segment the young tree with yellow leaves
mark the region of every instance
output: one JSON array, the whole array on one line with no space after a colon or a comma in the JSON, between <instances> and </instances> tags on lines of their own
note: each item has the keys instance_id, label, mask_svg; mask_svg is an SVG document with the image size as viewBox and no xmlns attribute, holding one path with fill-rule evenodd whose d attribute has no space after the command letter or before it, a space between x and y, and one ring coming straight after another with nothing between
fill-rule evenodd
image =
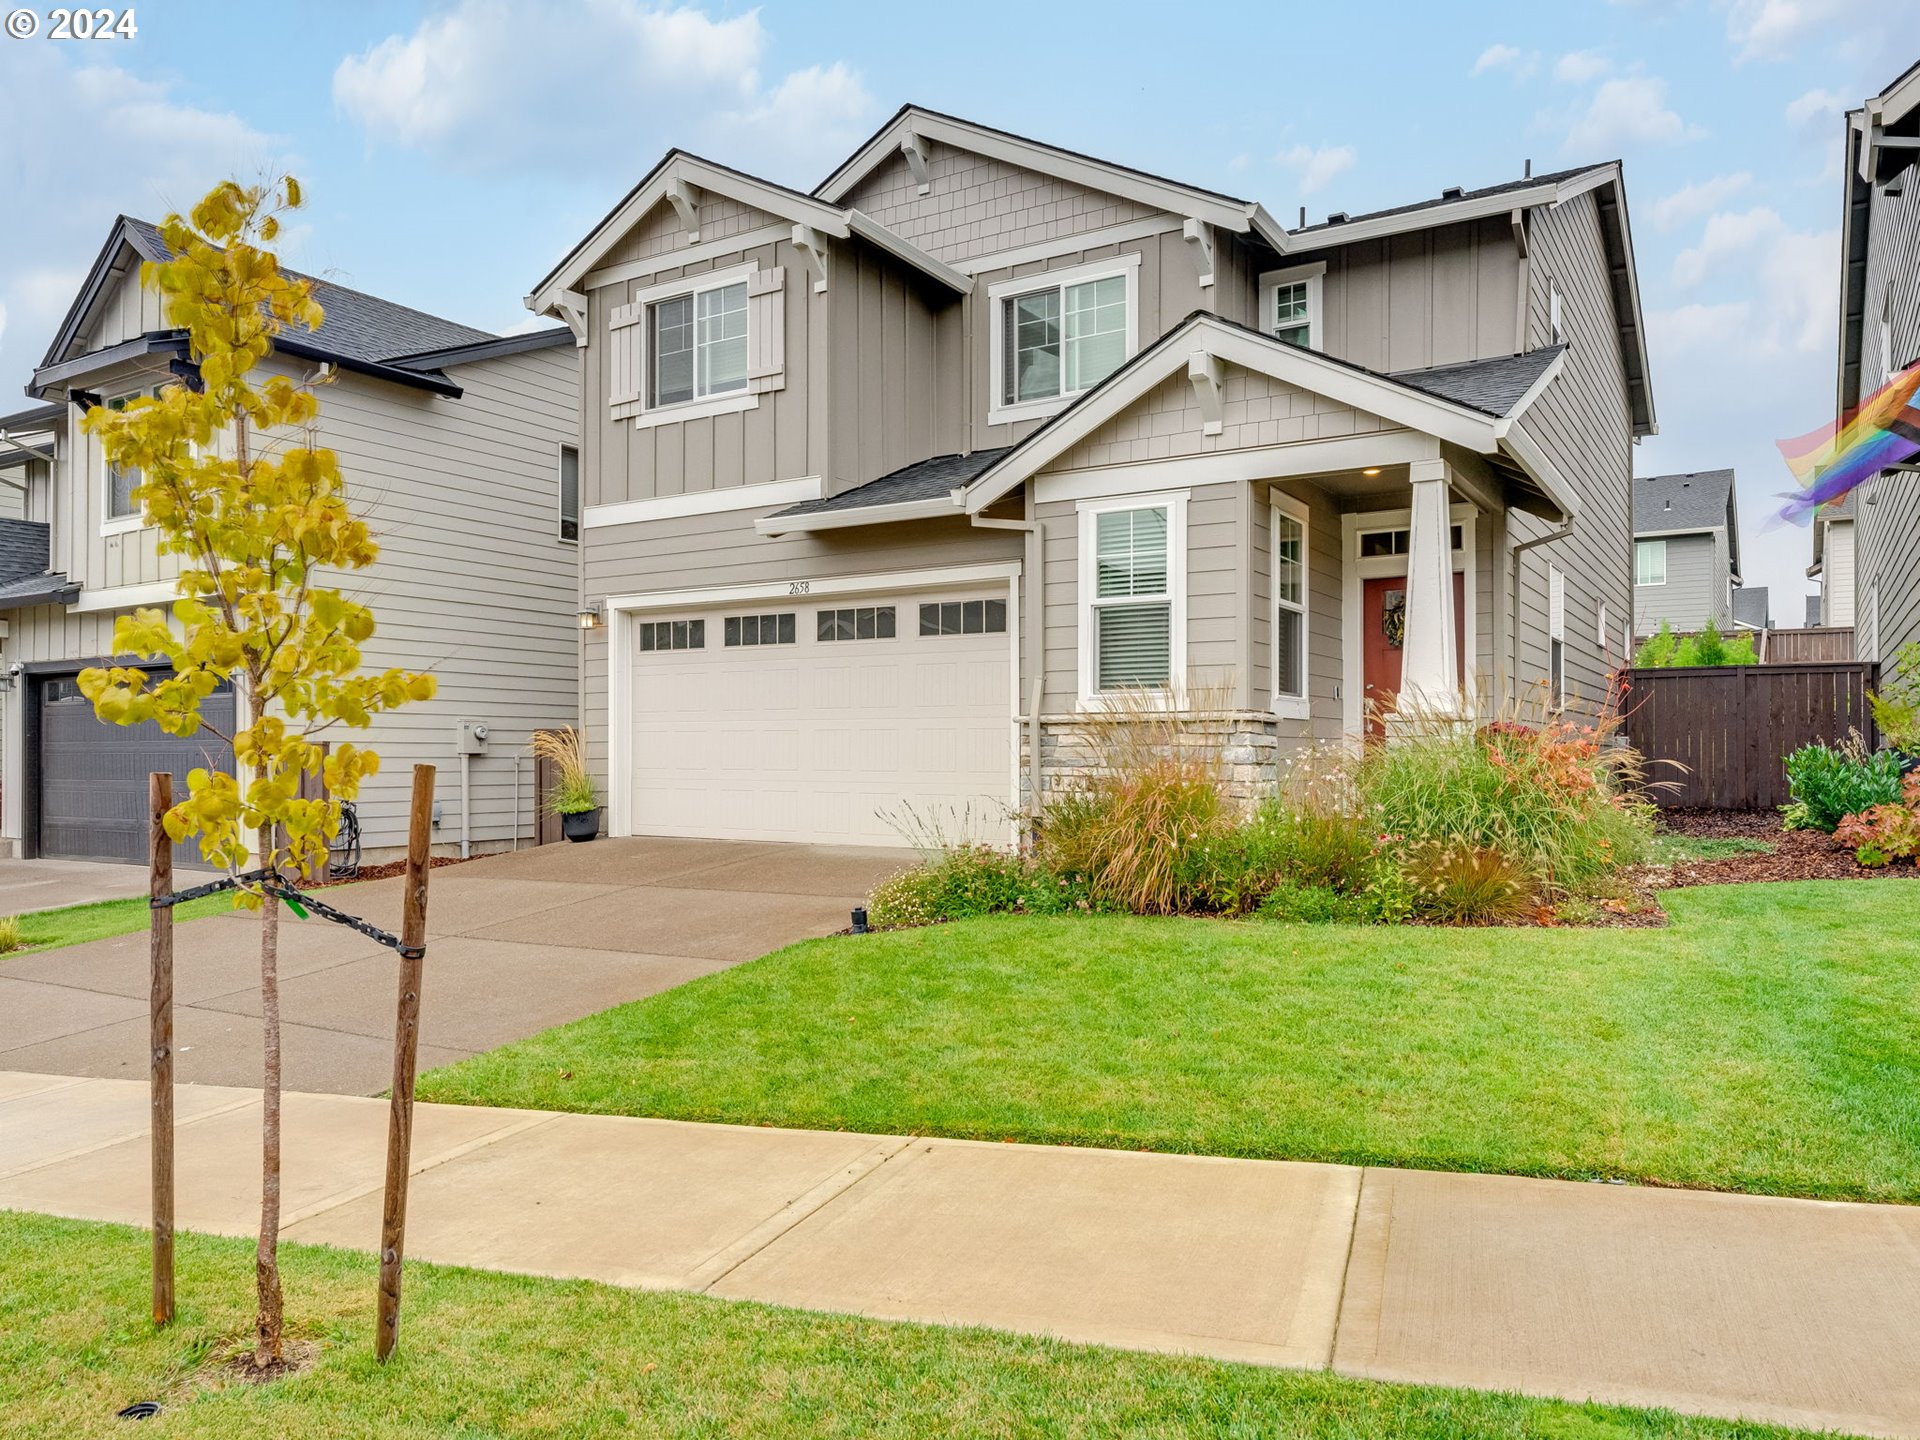
<instances>
[{"instance_id":1,"label":"young tree with yellow leaves","mask_svg":"<svg viewBox=\"0 0 1920 1440\"><path fill-rule=\"evenodd\" d=\"M371 611L328 583L328 573L362 570L378 556L367 525L352 513L336 456L315 443L319 403L310 383L265 366L277 334L290 327L317 330L324 318L309 281L283 274L271 249L282 214L302 203L298 184L288 175L270 186L218 185L185 217L171 214L160 230L172 258L143 264L140 282L161 292L169 323L188 333L198 383L175 383L118 411L94 406L83 419L111 465L140 474L134 494L164 553L183 557L172 612L142 608L115 625L115 651L166 661L171 673L116 666L82 671L79 685L101 719L127 725L151 720L172 735L192 735L202 728L201 704L224 682L235 685L241 720L231 737L236 773L197 768L164 823L175 843L196 837L205 860L237 876L245 867L299 873L320 862L339 823L340 807L379 766L376 753L340 742L324 753L313 736L334 726L365 728L374 714L434 695L433 677L395 669L363 675L361 649L376 628ZM254 1364L265 1368L281 1359L283 1303L278 1266L281 1056L277 960L279 900L253 883L236 890L236 905L259 910L264 1069L261 1221L256 1254L257 1312ZM325 799L302 798L302 778L323 777Z\"/></svg>"}]
</instances>

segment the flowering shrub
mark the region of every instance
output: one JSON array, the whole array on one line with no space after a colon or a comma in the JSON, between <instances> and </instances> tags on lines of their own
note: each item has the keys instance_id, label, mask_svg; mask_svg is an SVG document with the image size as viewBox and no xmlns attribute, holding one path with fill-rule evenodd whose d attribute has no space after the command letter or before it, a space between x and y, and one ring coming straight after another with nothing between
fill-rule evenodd
<instances>
[{"instance_id":1,"label":"flowering shrub","mask_svg":"<svg viewBox=\"0 0 1920 1440\"><path fill-rule=\"evenodd\" d=\"M870 923L881 928L908 927L1010 912L1050 913L1065 908L1060 885L1021 856L974 844L957 844L913 868L886 880L874 891L868 903Z\"/></svg>"},{"instance_id":2,"label":"flowering shrub","mask_svg":"<svg viewBox=\"0 0 1920 1440\"><path fill-rule=\"evenodd\" d=\"M1896 859L1914 859L1920 856L1920 771L1907 776L1903 785L1901 801L1883 803L1846 817L1834 830L1835 841L1854 848L1856 861L1865 867L1884 867Z\"/></svg>"}]
</instances>

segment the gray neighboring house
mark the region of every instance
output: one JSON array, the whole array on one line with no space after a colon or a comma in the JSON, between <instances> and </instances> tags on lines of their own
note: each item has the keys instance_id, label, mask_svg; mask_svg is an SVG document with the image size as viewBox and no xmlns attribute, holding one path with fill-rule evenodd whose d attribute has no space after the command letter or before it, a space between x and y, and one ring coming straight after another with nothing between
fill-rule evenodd
<instances>
[{"instance_id":1,"label":"gray neighboring house","mask_svg":"<svg viewBox=\"0 0 1920 1440\"><path fill-rule=\"evenodd\" d=\"M1732 599L1732 620L1735 628L1765 630L1772 629L1769 586L1742 586L1735 590Z\"/></svg>"},{"instance_id":2,"label":"gray neighboring house","mask_svg":"<svg viewBox=\"0 0 1920 1440\"><path fill-rule=\"evenodd\" d=\"M266 366L302 379L327 378L317 439L337 452L356 507L372 524L382 555L346 586L375 607L380 629L364 652L367 665L429 669L439 678L439 697L385 717L349 737L382 753L383 771L363 788L359 809L370 859L401 851L412 763L438 765L436 844L441 851L500 849L534 834L531 765L520 758L531 730L567 722L577 710L577 358L566 329L502 338L321 280L315 290L326 320L317 332L284 335ZM74 683L79 669L111 658L114 621L136 607L170 605L179 559L162 555L130 495L135 477L112 471L77 421L85 404L128 398L192 376L184 335L163 323L158 296L138 285L139 263L166 256L153 226L120 217L28 387L38 406L0 420L0 497L19 489L18 516L0 519L0 658L6 669L0 846L13 855L129 860L146 857L146 773L231 757L214 736L173 739L152 726L102 725ZM487 724L491 738L462 758L460 722ZM230 718L232 694L211 697L209 714Z\"/></svg>"},{"instance_id":3,"label":"gray neighboring house","mask_svg":"<svg viewBox=\"0 0 1920 1440\"><path fill-rule=\"evenodd\" d=\"M1824 623L1823 616L1823 596L1816 593L1805 596L1805 625L1809 628L1821 627Z\"/></svg>"},{"instance_id":4,"label":"gray neighboring house","mask_svg":"<svg viewBox=\"0 0 1920 1440\"><path fill-rule=\"evenodd\" d=\"M1736 621L1735 596L1742 583L1735 472L1731 468L1707 471L1636 478L1633 483L1634 567L1634 622L1637 634L1652 635L1664 622L1677 632L1697 631L1710 621L1724 631Z\"/></svg>"},{"instance_id":5,"label":"gray neighboring house","mask_svg":"<svg viewBox=\"0 0 1920 1440\"><path fill-rule=\"evenodd\" d=\"M1088 724L1129 698L1222 714L1237 782L1259 784L1302 745L1362 732L1371 701L1490 712L1515 691L1583 705L1602 695L1631 638L1631 448L1655 423L1621 166L1604 162L1287 229L1259 203L908 105L808 193L673 150L533 288L528 307L572 326L581 346L583 709L616 833L900 844L902 827L1007 836L1009 815L1074 775Z\"/></svg>"},{"instance_id":6,"label":"gray neighboring house","mask_svg":"<svg viewBox=\"0 0 1920 1440\"><path fill-rule=\"evenodd\" d=\"M1920 362L1920 63L1844 117L1841 306L1835 412L1844 413L1891 378ZM1822 579L1828 624L1853 624L1856 656L1862 660L1890 662L1904 645L1920 636L1920 466L1889 468L1851 493L1846 507L1824 525L1816 519L1814 573Z\"/></svg>"}]
</instances>

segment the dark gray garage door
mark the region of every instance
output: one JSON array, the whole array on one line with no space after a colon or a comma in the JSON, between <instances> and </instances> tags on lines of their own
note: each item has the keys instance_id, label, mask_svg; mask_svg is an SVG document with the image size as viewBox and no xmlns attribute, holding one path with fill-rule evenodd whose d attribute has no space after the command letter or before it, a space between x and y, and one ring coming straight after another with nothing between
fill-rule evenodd
<instances>
[{"instance_id":1,"label":"dark gray garage door","mask_svg":"<svg viewBox=\"0 0 1920 1440\"><path fill-rule=\"evenodd\" d=\"M206 728L188 739L169 735L152 723L124 727L99 721L72 676L38 678L30 700L37 708L38 853L41 857L144 862L148 852L148 775L165 769L174 775L176 796L185 795L187 771L200 766L231 767L231 746ZM227 687L206 700L202 714L219 733L233 733L233 694ZM176 846L175 865L200 864L197 845Z\"/></svg>"}]
</instances>

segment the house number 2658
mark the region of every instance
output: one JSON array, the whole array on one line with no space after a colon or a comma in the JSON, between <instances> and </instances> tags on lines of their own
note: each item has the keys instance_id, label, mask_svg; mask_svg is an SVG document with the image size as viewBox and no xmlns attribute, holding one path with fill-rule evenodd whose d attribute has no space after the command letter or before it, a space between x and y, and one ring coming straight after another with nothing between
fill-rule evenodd
<instances>
[{"instance_id":1,"label":"house number 2658","mask_svg":"<svg viewBox=\"0 0 1920 1440\"><path fill-rule=\"evenodd\" d=\"M810 581L801 580L790 582L788 593L793 596L807 595L810 591Z\"/></svg>"}]
</instances>

